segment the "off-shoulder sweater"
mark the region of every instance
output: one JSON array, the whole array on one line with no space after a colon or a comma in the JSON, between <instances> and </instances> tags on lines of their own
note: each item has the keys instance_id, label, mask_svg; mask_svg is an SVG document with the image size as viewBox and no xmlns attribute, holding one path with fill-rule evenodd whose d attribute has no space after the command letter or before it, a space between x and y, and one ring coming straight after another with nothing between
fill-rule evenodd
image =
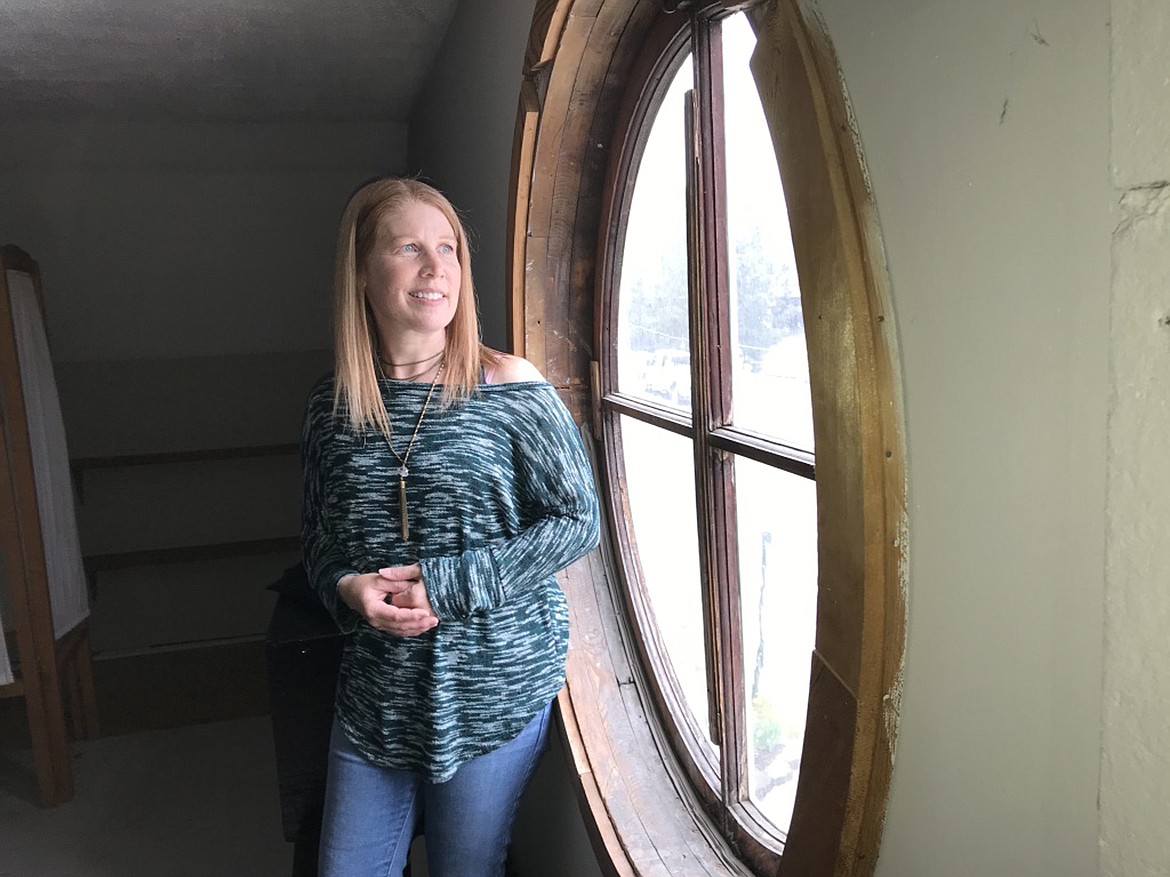
<instances>
[{"instance_id":1,"label":"off-shoulder sweater","mask_svg":"<svg viewBox=\"0 0 1170 877\"><path fill-rule=\"evenodd\" d=\"M409 456L407 486L410 539L401 538L398 498L398 463L378 430L356 431L348 426L343 412L333 413L333 379L327 378L314 388L307 405L301 446L304 480L302 546L308 577L346 636L336 700L336 720L357 749L374 764L415 771L434 783L448 780L461 764L512 739L563 686L569 613L554 574L594 547L599 539L599 516L593 478L577 428L552 386L542 381L481 386L472 398L445 407L432 400ZM337 584L342 577L418 561L439 625L418 637L402 638L374 629L337 597ZM430 385L383 379L380 383L397 453L403 455Z\"/></svg>"}]
</instances>

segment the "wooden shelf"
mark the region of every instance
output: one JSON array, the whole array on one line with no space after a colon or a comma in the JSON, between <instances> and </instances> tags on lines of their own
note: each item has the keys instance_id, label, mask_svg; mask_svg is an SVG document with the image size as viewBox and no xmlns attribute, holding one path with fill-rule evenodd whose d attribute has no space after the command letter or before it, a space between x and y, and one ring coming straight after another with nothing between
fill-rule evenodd
<instances>
[{"instance_id":1,"label":"wooden shelf","mask_svg":"<svg viewBox=\"0 0 1170 877\"><path fill-rule=\"evenodd\" d=\"M89 470L154 465L245 459L299 454L299 443L282 443L276 444L204 449L197 449L121 455L105 455L71 458L70 467L75 475Z\"/></svg>"},{"instance_id":2,"label":"wooden shelf","mask_svg":"<svg viewBox=\"0 0 1170 877\"><path fill-rule=\"evenodd\" d=\"M297 551L300 547L299 535L273 538L143 550L89 555L83 559L87 574L91 576L99 572L143 566L191 562L273 553Z\"/></svg>"}]
</instances>

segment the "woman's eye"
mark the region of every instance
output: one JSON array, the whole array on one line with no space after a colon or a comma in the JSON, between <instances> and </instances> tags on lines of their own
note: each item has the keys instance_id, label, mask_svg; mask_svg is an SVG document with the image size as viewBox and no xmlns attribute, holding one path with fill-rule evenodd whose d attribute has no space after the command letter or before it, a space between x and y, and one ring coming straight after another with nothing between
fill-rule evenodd
<instances>
[{"instance_id":1,"label":"woman's eye","mask_svg":"<svg viewBox=\"0 0 1170 877\"><path fill-rule=\"evenodd\" d=\"M406 244L401 247L403 252L413 253L418 251L417 245L413 244Z\"/></svg>"},{"instance_id":2,"label":"woman's eye","mask_svg":"<svg viewBox=\"0 0 1170 877\"><path fill-rule=\"evenodd\" d=\"M444 244L439 247L439 252L445 255L452 255L456 252L454 246L448 244Z\"/></svg>"}]
</instances>

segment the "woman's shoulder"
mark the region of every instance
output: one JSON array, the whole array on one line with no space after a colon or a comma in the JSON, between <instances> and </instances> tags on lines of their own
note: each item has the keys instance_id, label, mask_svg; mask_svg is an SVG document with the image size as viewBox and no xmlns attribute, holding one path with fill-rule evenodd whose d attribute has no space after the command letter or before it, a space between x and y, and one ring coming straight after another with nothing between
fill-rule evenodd
<instances>
[{"instance_id":1,"label":"woman's shoulder","mask_svg":"<svg viewBox=\"0 0 1170 877\"><path fill-rule=\"evenodd\" d=\"M545 380L539 369L523 357L501 353L497 362L490 371L490 384L507 384L527 382L540 382Z\"/></svg>"}]
</instances>

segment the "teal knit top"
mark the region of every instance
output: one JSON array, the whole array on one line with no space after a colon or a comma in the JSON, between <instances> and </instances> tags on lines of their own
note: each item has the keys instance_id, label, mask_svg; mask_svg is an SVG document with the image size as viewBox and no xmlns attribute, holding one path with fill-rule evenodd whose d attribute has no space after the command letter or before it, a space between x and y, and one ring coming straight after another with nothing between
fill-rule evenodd
<instances>
[{"instance_id":1,"label":"teal knit top","mask_svg":"<svg viewBox=\"0 0 1170 877\"><path fill-rule=\"evenodd\" d=\"M398 499L398 462L376 428L358 432L348 425L343 411L333 414L334 381L328 377L315 387L308 402L301 444L304 480L302 550L309 579L346 636L336 700L336 720L357 749L374 764L415 771L431 782L447 781L461 764L512 739L563 687L568 639L568 607L554 574L598 544L599 515L592 474L577 428L553 387L544 381L481 386L472 398L445 407L432 400L410 454L407 486L410 539L402 540ZM374 629L337 597L336 585L343 576L419 562L427 592L440 624L420 636L405 638ZM430 385L383 379L380 384L398 454L403 455Z\"/></svg>"}]
</instances>

